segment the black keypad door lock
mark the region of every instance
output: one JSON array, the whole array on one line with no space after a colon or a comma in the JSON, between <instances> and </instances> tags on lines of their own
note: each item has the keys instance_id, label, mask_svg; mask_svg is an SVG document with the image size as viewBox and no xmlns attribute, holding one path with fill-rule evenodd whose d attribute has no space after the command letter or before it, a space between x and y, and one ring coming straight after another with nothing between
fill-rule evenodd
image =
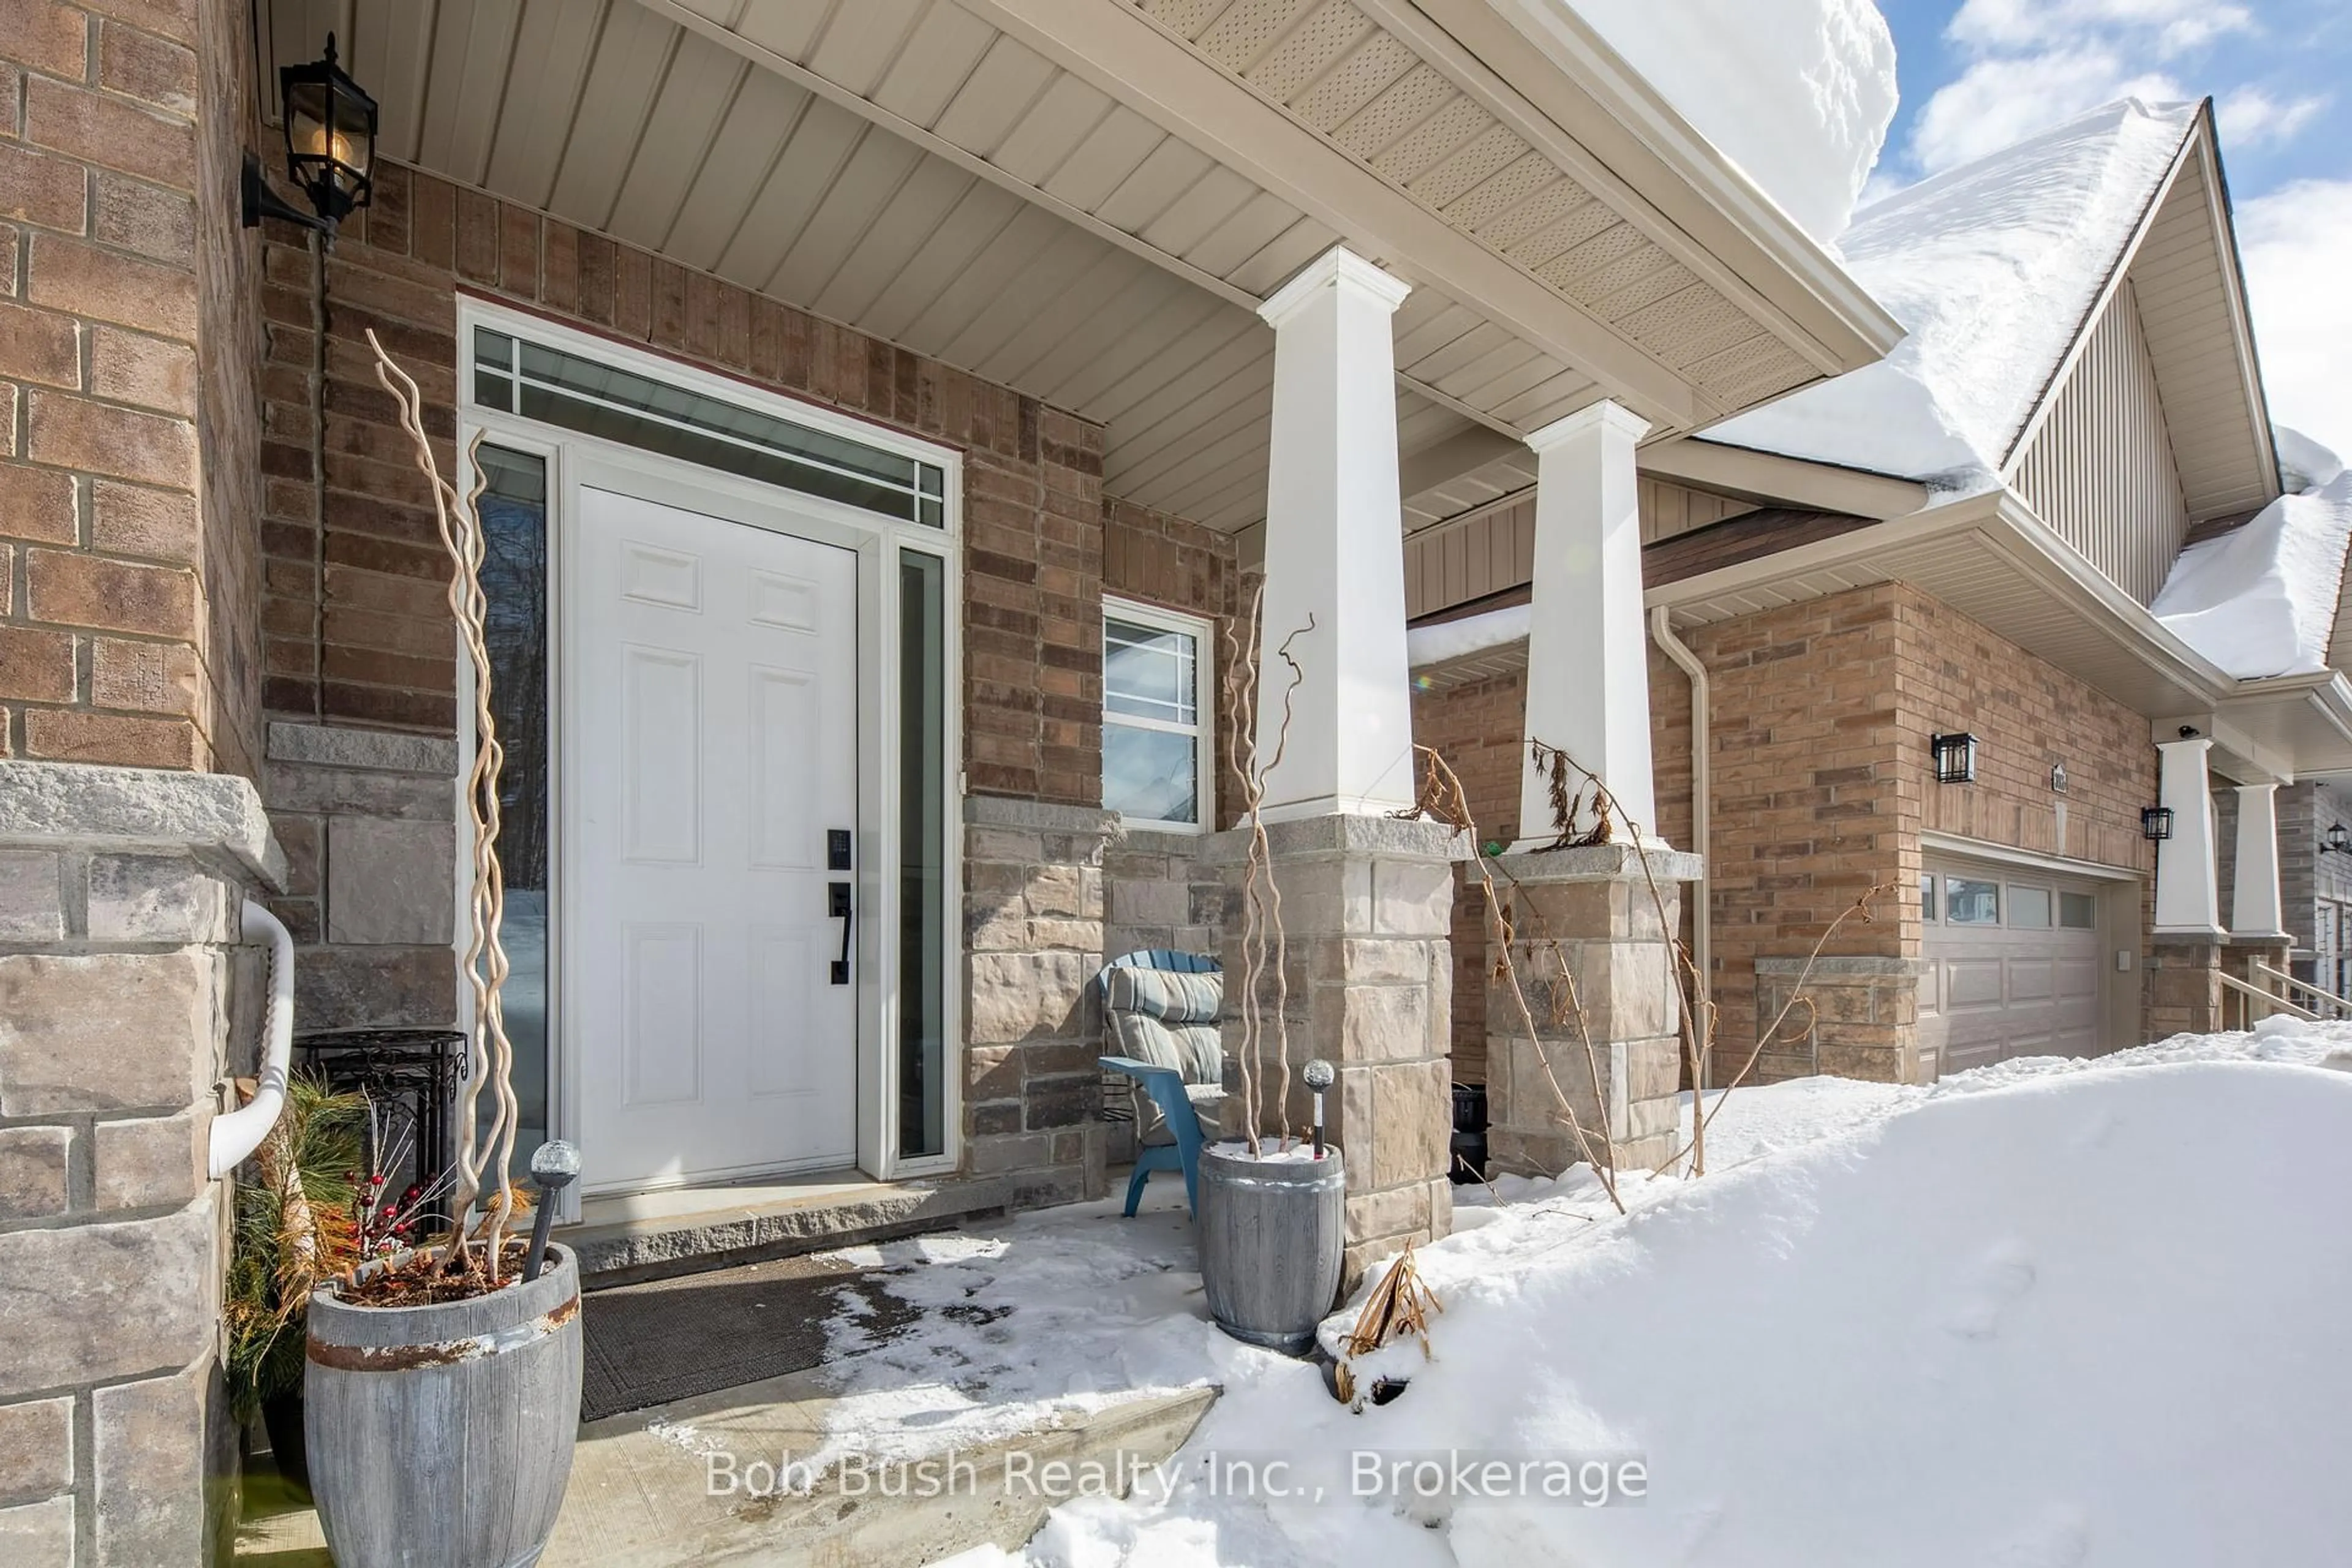
<instances>
[{"instance_id":1,"label":"black keypad door lock","mask_svg":"<svg viewBox=\"0 0 2352 1568\"><path fill-rule=\"evenodd\" d=\"M829 870L845 871L852 869L852 853L853 837L850 829L827 829L827 855Z\"/></svg>"},{"instance_id":2,"label":"black keypad door lock","mask_svg":"<svg viewBox=\"0 0 2352 1568\"><path fill-rule=\"evenodd\" d=\"M850 958L854 916L852 883L846 881L829 882L829 917L842 921L842 944L840 957L832 963L830 983L835 985L850 984Z\"/></svg>"}]
</instances>

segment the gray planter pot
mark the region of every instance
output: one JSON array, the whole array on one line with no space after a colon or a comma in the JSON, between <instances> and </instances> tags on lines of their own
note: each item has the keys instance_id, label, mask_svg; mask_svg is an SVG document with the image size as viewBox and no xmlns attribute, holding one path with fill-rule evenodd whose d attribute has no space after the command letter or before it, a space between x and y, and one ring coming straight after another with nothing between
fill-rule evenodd
<instances>
[{"instance_id":1,"label":"gray planter pot","mask_svg":"<svg viewBox=\"0 0 2352 1568\"><path fill-rule=\"evenodd\" d=\"M338 1568L527 1568L537 1563L553 1530L568 1481L580 1407L583 1356L577 1266L572 1253L557 1245L539 1279L457 1303L404 1308L353 1307L322 1287L310 1302L305 1392L308 1465L321 1528Z\"/></svg>"},{"instance_id":2,"label":"gray planter pot","mask_svg":"<svg viewBox=\"0 0 2352 1568\"><path fill-rule=\"evenodd\" d=\"M1341 1277L1345 1235L1344 1173L1339 1149L1329 1148L1324 1160L1252 1160L1244 1142L1210 1144L1200 1154L1198 1225L1204 1291L1213 1318L1225 1332L1244 1342L1295 1354L1312 1346L1317 1326L1333 1306Z\"/></svg>"}]
</instances>

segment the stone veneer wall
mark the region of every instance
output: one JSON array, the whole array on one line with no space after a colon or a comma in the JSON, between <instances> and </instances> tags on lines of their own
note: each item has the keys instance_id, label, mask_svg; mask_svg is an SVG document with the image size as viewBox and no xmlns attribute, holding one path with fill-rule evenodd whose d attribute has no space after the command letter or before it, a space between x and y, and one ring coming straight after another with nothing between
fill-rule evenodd
<instances>
[{"instance_id":1,"label":"stone veneer wall","mask_svg":"<svg viewBox=\"0 0 2352 1568\"><path fill-rule=\"evenodd\" d=\"M257 509L256 243L238 227L237 176L247 128L247 8L230 0L17 0L0 12L0 756L256 773L258 766L257 548L250 520Z\"/></svg>"},{"instance_id":2,"label":"stone veneer wall","mask_svg":"<svg viewBox=\"0 0 2352 1568\"><path fill-rule=\"evenodd\" d=\"M1223 922L1223 886L1215 868L1201 864L1199 837L1156 832L1126 834L1113 812L976 795L966 801L963 1105L966 1169L975 1174L1018 1172L1010 1201L1021 1206L1100 1195L1106 1161L1132 1158L1128 1128L1105 1123L1097 1059L1106 1049L1094 980L1108 958L1145 946L1218 952Z\"/></svg>"},{"instance_id":3,"label":"stone veneer wall","mask_svg":"<svg viewBox=\"0 0 2352 1568\"><path fill-rule=\"evenodd\" d=\"M451 1025L457 1018L455 833L457 745L450 738L273 721L268 727L266 784L272 826L289 860L289 887L271 905L298 943L298 1016L302 1031L369 1025Z\"/></svg>"},{"instance_id":4,"label":"stone veneer wall","mask_svg":"<svg viewBox=\"0 0 2352 1568\"><path fill-rule=\"evenodd\" d=\"M236 949L243 898L282 879L283 867L251 784L236 777L11 761L0 763L0 1562L24 1568L76 1563L135 1568L222 1560L235 1517L235 1447L215 1362L228 1221L227 1185L206 1180L204 1154L225 1074L249 1068L265 975L254 949Z\"/></svg>"}]
</instances>

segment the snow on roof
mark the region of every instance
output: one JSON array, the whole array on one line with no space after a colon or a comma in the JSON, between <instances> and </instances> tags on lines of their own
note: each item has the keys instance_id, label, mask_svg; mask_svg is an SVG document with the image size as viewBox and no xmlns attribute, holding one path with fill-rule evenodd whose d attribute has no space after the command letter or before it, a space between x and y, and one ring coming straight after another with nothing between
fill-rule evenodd
<instances>
[{"instance_id":1,"label":"snow on roof","mask_svg":"<svg viewBox=\"0 0 2352 1568\"><path fill-rule=\"evenodd\" d=\"M2290 494L2323 488L2343 472L2346 466L2334 451L2301 432L2286 426L2273 424L2273 442L2279 463L2282 488Z\"/></svg>"},{"instance_id":2,"label":"snow on roof","mask_svg":"<svg viewBox=\"0 0 2352 1568\"><path fill-rule=\"evenodd\" d=\"M1895 48L1888 25L1872 0L1563 0L1697 131L1819 242L1831 243L1846 226L1897 106Z\"/></svg>"},{"instance_id":3,"label":"snow on roof","mask_svg":"<svg viewBox=\"0 0 2352 1568\"><path fill-rule=\"evenodd\" d=\"M1706 439L1927 481L1943 489L1969 494L1991 488L2012 443L2075 339L2200 112L2195 104L2150 105L2131 98L2093 111L2016 146L1907 188L1864 209L1837 243L1850 272L1909 332L1886 359L1742 415L1706 431Z\"/></svg>"},{"instance_id":4,"label":"snow on roof","mask_svg":"<svg viewBox=\"0 0 2352 1568\"><path fill-rule=\"evenodd\" d=\"M2240 679L2315 672L2326 668L2352 526L2352 471L2340 470L2326 487L2274 500L2249 522L2221 536L2188 547L2178 559L2150 609L2158 621L2217 666Z\"/></svg>"},{"instance_id":5,"label":"snow on roof","mask_svg":"<svg viewBox=\"0 0 2352 1568\"><path fill-rule=\"evenodd\" d=\"M1520 604L1442 623L1410 627L1407 632L1409 666L1418 668L1524 640L1528 637L1532 616L1532 604Z\"/></svg>"}]
</instances>

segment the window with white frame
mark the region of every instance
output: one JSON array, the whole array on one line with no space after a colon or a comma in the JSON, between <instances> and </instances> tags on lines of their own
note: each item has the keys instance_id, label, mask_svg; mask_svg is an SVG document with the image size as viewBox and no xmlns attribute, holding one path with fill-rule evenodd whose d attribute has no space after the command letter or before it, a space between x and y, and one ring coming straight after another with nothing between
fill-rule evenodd
<instances>
[{"instance_id":1,"label":"window with white frame","mask_svg":"<svg viewBox=\"0 0 2352 1568\"><path fill-rule=\"evenodd\" d=\"M1207 826L1213 800L1211 704L1211 626L1199 617L1116 601L1106 601L1104 628L1103 804L1133 826L1196 830Z\"/></svg>"}]
</instances>

